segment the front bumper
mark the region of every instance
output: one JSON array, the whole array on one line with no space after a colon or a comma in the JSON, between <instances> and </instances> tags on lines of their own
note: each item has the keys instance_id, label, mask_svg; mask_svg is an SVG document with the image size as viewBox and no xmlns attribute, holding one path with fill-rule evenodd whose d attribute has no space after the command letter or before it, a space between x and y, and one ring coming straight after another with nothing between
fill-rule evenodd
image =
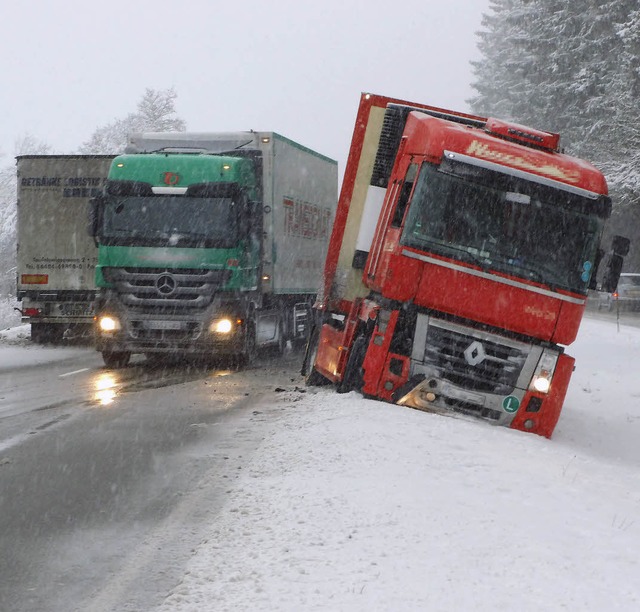
<instances>
[{"instance_id":1,"label":"front bumper","mask_svg":"<svg viewBox=\"0 0 640 612\"><path fill-rule=\"evenodd\" d=\"M243 347L244 334L244 325L236 324L231 332L224 334L209 332L210 316L203 316L196 319L191 316L165 316L146 314L124 316L118 312L109 314L118 320L120 328L113 331L104 331L100 329L98 315L94 324L96 347L98 351L141 353L155 353L164 354L177 353L193 355L234 355Z\"/></svg>"},{"instance_id":2,"label":"front bumper","mask_svg":"<svg viewBox=\"0 0 640 612\"><path fill-rule=\"evenodd\" d=\"M527 393L534 371L542 353L542 347L484 331L479 331L468 327L421 314L418 318L411 359L410 378L404 387L395 391L394 398L397 403L442 414L455 413L478 417L499 425L510 426L520 408L527 400Z\"/></svg>"}]
</instances>

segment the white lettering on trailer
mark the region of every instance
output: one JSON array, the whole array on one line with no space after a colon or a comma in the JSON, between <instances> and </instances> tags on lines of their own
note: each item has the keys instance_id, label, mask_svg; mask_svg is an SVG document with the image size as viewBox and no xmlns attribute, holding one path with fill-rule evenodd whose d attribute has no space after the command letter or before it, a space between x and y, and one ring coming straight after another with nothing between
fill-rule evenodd
<instances>
[{"instance_id":1,"label":"white lettering on trailer","mask_svg":"<svg viewBox=\"0 0 640 612\"><path fill-rule=\"evenodd\" d=\"M311 203L287 197L283 197L282 201L284 214L284 234L290 236L303 237L301 238L316 240L324 240L328 239L332 214L331 210Z\"/></svg>"}]
</instances>

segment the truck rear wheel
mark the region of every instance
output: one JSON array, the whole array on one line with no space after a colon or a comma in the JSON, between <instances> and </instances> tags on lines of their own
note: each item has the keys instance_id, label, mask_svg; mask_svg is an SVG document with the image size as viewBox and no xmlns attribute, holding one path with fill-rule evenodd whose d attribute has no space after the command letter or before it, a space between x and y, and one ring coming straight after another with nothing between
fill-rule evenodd
<instances>
[{"instance_id":1,"label":"truck rear wheel","mask_svg":"<svg viewBox=\"0 0 640 612\"><path fill-rule=\"evenodd\" d=\"M278 356L282 356L286 350L286 346L287 342L285 332L285 325L282 317L278 317L276 333L277 335L277 341L275 345L275 351Z\"/></svg>"},{"instance_id":2,"label":"truck rear wheel","mask_svg":"<svg viewBox=\"0 0 640 612\"><path fill-rule=\"evenodd\" d=\"M102 355L104 363L107 367L115 369L122 368L126 367L130 361L131 353L127 351L102 351Z\"/></svg>"},{"instance_id":3,"label":"truck rear wheel","mask_svg":"<svg viewBox=\"0 0 640 612\"><path fill-rule=\"evenodd\" d=\"M54 344L61 344L63 339L64 326L60 324L50 323L31 323L31 339L33 343L45 344L49 343Z\"/></svg>"}]
</instances>

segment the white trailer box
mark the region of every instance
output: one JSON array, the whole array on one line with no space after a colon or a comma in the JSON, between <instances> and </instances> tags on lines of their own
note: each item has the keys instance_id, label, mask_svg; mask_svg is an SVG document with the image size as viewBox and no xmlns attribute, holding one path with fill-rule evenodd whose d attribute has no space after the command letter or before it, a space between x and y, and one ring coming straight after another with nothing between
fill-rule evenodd
<instances>
[{"instance_id":1,"label":"white trailer box","mask_svg":"<svg viewBox=\"0 0 640 612\"><path fill-rule=\"evenodd\" d=\"M90 332L93 314L92 303L95 296L95 266L97 259L97 246L87 232L87 202L102 191L113 156L49 155L17 156L17 297L21 304L22 320L31 324L32 340L37 341L60 341L64 338Z\"/></svg>"}]
</instances>

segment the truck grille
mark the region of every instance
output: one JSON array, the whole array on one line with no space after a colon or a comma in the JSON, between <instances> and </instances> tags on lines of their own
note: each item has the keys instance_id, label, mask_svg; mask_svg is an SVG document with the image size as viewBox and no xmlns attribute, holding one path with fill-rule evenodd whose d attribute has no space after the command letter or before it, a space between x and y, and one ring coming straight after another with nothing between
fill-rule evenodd
<instances>
[{"instance_id":1,"label":"truck grille","mask_svg":"<svg viewBox=\"0 0 640 612\"><path fill-rule=\"evenodd\" d=\"M439 376L461 388L473 391L503 395L509 393L514 389L529 354L529 346L523 343L511 341L492 334L484 334L465 328L429 318L424 344L414 348L413 357Z\"/></svg>"},{"instance_id":2,"label":"truck grille","mask_svg":"<svg viewBox=\"0 0 640 612\"><path fill-rule=\"evenodd\" d=\"M105 279L114 284L123 304L133 309L152 308L165 311L191 309L203 309L209 306L217 289L230 279L231 271L223 270L148 268L106 268L104 271Z\"/></svg>"}]
</instances>

